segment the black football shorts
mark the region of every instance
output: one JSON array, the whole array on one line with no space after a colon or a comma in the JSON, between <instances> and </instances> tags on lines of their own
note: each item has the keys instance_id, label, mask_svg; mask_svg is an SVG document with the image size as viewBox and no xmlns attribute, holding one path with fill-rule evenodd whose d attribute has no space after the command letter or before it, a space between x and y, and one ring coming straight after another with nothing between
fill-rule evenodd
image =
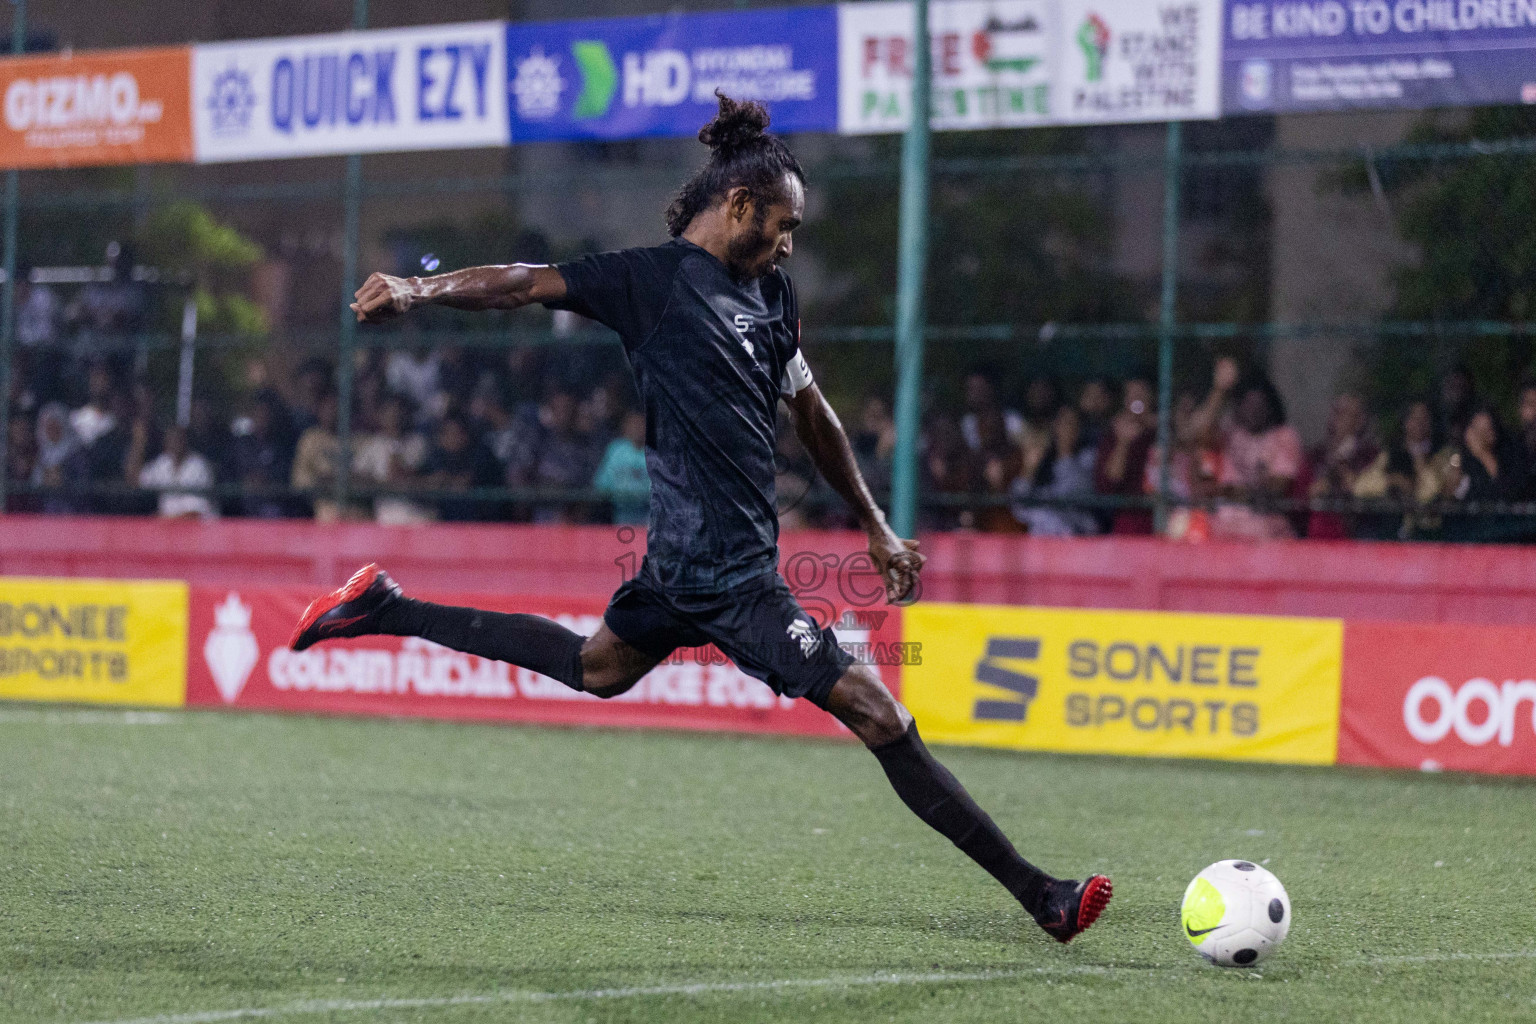
<instances>
[{"instance_id":1,"label":"black football shorts","mask_svg":"<svg viewBox=\"0 0 1536 1024\"><path fill-rule=\"evenodd\" d=\"M779 573L768 573L716 594L674 594L652 585L643 571L622 585L613 596L603 618L611 631L624 642L659 661L668 658L678 647L701 647L712 643L745 673L766 683L777 694L794 698L803 697L824 708L832 687L856 659L839 647L832 628L820 626L804 611Z\"/></svg>"}]
</instances>

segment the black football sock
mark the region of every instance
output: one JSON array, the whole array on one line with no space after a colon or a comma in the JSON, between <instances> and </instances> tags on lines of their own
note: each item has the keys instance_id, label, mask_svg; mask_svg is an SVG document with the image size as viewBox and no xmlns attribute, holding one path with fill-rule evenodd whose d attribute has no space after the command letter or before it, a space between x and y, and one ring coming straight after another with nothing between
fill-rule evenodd
<instances>
[{"instance_id":1,"label":"black football sock","mask_svg":"<svg viewBox=\"0 0 1536 1024\"><path fill-rule=\"evenodd\" d=\"M443 605L402 597L386 605L379 613L379 634L420 637L455 650L527 668L557 680L578 691L584 690L581 651L585 638L551 620L535 615L502 613Z\"/></svg>"},{"instance_id":2,"label":"black football sock","mask_svg":"<svg viewBox=\"0 0 1536 1024\"><path fill-rule=\"evenodd\" d=\"M933 757L922 741L914 722L900 739L872 750L900 798L920 819L947 838L993 876L1034 916L1039 915L1047 885L1054 879L1024 860L986 812L976 804L953 774Z\"/></svg>"}]
</instances>

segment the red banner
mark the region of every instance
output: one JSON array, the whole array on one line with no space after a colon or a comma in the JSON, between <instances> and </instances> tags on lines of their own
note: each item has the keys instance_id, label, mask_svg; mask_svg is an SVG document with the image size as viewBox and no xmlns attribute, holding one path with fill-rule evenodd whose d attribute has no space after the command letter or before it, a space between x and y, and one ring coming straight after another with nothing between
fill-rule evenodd
<instances>
[{"instance_id":1,"label":"red banner","mask_svg":"<svg viewBox=\"0 0 1536 1024\"><path fill-rule=\"evenodd\" d=\"M778 697L762 683L742 673L713 648L678 651L622 697L604 701L525 669L456 652L421 639L376 636L324 643L299 654L287 649L287 641L313 591L288 588L218 588L193 586L190 605L187 705L305 712L516 721L625 727L651 727L824 735L846 734L841 724L808 702ZM563 596L543 598L434 593L419 595L439 602L548 616L581 634L592 635L600 623L604 602ZM877 661L881 650L899 651L900 619L898 611L882 609L843 614L837 627L840 641ZM879 663L875 667L894 692L899 688L899 667Z\"/></svg>"},{"instance_id":2,"label":"red banner","mask_svg":"<svg viewBox=\"0 0 1536 1024\"><path fill-rule=\"evenodd\" d=\"M1346 622L1338 763L1512 774L1536 774L1536 629L1523 627Z\"/></svg>"}]
</instances>

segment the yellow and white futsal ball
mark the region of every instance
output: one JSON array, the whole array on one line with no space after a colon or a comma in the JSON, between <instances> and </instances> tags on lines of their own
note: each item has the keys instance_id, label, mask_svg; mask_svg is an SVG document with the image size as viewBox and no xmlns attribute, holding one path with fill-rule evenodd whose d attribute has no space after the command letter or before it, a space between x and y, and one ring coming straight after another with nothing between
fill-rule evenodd
<instances>
[{"instance_id":1,"label":"yellow and white futsal ball","mask_svg":"<svg viewBox=\"0 0 1536 1024\"><path fill-rule=\"evenodd\" d=\"M1291 905L1284 887L1271 872L1247 860L1222 860L1202 870L1189 885L1184 896L1181 918L1184 934L1202 956L1221 967L1252 967L1262 962L1286 939L1291 923Z\"/></svg>"}]
</instances>

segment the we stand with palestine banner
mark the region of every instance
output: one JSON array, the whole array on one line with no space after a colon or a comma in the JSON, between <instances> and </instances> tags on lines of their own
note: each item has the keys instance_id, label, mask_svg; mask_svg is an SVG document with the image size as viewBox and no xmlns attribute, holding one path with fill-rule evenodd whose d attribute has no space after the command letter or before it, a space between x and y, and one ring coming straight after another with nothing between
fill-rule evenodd
<instances>
[{"instance_id":1,"label":"we stand with palestine banner","mask_svg":"<svg viewBox=\"0 0 1536 1024\"><path fill-rule=\"evenodd\" d=\"M940 130L1217 118L1221 4L1213 0L951 0L930 5L933 127ZM839 6L839 133L856 134L904 131L909 122L914 24L913 5L898 0Z\"/></svg>"},{"instance_id":2,"label":"we stand with palestine banner","mask_svg":"<svg viewBox=\"0 0 1536 1024\"><path fill-rule=\"evenodd\" d=\"M828 6L541 22L475 22L135 50L116 50L0 59L0 168L253 160L347 153L493 147L538 141L693 135L712 113L714 89L769 104L778 131L859 134L902 132L909 121L915 10L910 0L868 0ZM930 6L934 129L952 130L1198 119L1237 114L1354 108L1536 103L1536 0L936 0Z\"/></svg>"}]
</instances>

